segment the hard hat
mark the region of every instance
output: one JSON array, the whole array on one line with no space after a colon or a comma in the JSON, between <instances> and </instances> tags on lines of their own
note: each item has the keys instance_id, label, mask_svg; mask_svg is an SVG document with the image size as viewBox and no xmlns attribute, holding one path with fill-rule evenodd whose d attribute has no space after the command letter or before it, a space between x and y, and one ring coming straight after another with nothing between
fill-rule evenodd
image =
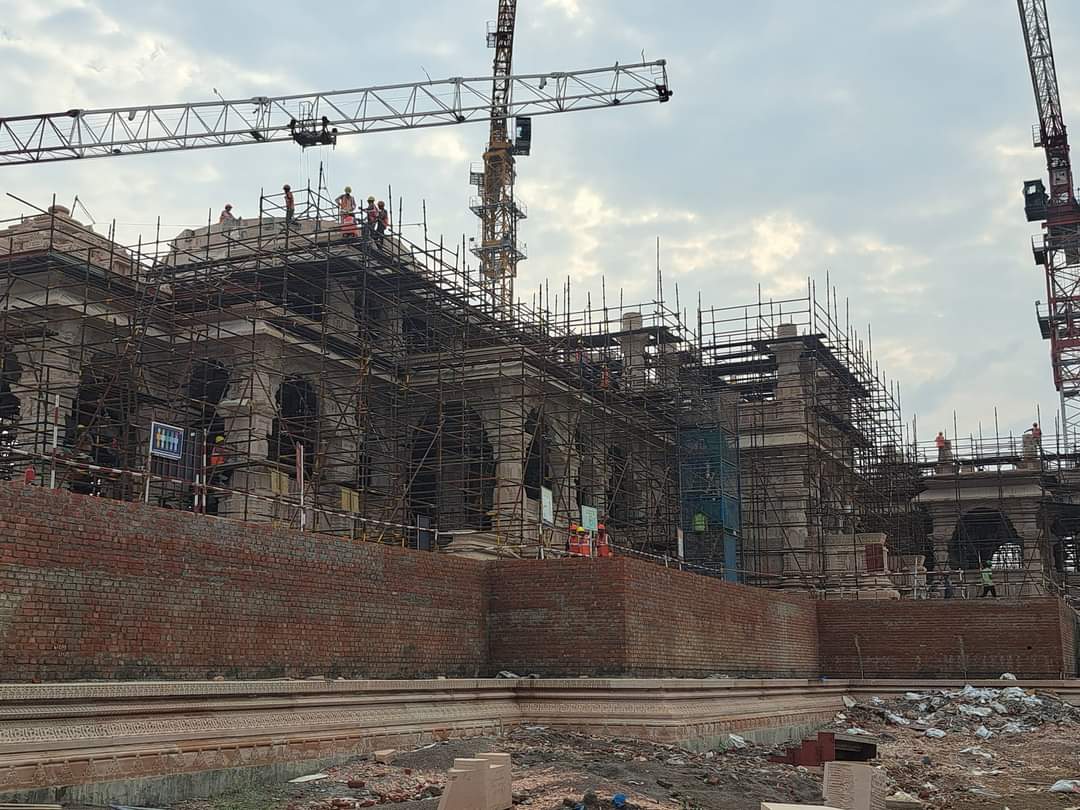
<instances>
[{"instance_id":1,"label":"hard hat","mask_svg":"<svg viewBox=\"0 0 1080 810\"><path fill-rule=\"evenodd\" d=\"M367 201L369 202L373 202L375 201L375 197L373 196L369 196Z\"/></svg>"},{"instance_id":2,"label":"hard hat","mask_svg":"<svg viewBox=\"0 0 1080 810\"><path fill-rule=\"evenodd\" d=\"M285 184L284 186L283 184L283 190L291 190L291 188L289 184Z\"/></svg>"},{"instance_id":3,"label":"hard hat","mask_svg":"<svg viewBox=\"0 0 1080 810\"><path fill-rule=\"evenodd\" d=\"M345 186L344 190L346 194L347 193L351 193L352 190L350 186Z\"/></svg>"},{"instance_id":4,"label":"hard hat","mask_svg":"<svg viewBox=\"0 0 1080 810\"><path fill-rule=\"evenodd\" d=\"M381 201L378 201L377 205L381 207L384 206L385 206L385 202L380 200Z\"/></svg>"},{"instance_id":5,"label":"hard hat","mask_svg":"<svg viewBox=\"0 0 1080 810\"><path fill-rule=\"evenodd\" d=\"M215 444L216 443L222 443L224 440L224 436L220 435L216 435L214 439Z\"/></svg>"}]
</instances>

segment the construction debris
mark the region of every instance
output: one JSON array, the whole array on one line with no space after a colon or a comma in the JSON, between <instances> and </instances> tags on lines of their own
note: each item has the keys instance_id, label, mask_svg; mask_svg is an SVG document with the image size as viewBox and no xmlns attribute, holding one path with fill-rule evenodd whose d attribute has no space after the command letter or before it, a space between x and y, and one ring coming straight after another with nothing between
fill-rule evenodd
<instances>
[{"instance_id":1,"label":"construction debris","mask_svg":"<svg viewBox=\"0 0 1080 810\"><path fill-rule=\"evenodd\" d=\"M924 694L909 692L902 697L886 700L876 697L865 703L848 706L844 721L837 720L837 725L845 725L853 719L879 718L890 726L907 727L928 737L940 739L948 733L971 735L985 740L997 734L1022 734L1048 723L1080 724L1080 710L1050 694L1029 692L1015 686L998 689L973 687L969 685L960 690L938 690Z\"/></svg>"}]
</instances>

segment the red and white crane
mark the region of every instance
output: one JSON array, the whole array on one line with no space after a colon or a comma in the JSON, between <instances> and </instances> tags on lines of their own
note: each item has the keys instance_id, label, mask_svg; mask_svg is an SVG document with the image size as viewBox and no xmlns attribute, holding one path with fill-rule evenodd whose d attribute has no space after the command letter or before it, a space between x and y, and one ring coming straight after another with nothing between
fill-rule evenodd
<instances>
[{"instance_id":1,"label":"red and white crane","mask_svg":"<svg viewBox=\"0 0 1080 810\"><path fill-rule=\"evenodd\" d=\"M1044 234L1032 240L1035 262L1044 268L1047 294L1046 309L1037 311L1043 336L1050 344L1054 384L1059 394L1063 435L1068 449L1075 447L1080 436L1080 207L1076 198L1067 132L1064 120L1045 0L1017 0L1039 120L1034 139L1035 146L1043 149L1046 156L1049 186L1040 179L1025 181L1024 186L1025 210L1028 221L1043 223Z\"/></svg>"}]
</instances>

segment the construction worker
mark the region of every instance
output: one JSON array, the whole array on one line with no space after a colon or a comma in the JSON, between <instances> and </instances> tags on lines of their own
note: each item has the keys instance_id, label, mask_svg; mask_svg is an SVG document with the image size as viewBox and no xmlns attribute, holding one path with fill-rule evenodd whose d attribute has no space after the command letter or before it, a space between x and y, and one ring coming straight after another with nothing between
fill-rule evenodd
<instances>
[{"instance_id":1,"label":"construction worker","mask_svg":"<svg viewBox=\"0 0 1080 810\"><path fill-rule=\"evenodd\" d=\"M576 524L571 524L567 547L570 556L589 556L589 544L587 535L584 527Z\"/></svg>"},{"instance_id":2,"label":"construction worker","mask_svg":"<svg viewBox=\"0 0 1080 810\"><path fill-rule=\"evenodd\" d=\"M990 596L997 599L996 589L993 578L993 571L991 566L991 562L987 559L981 571L982 592L980 598Z\"/></svg>"},{"instance_id":3,"label":"construction worker","mask_svg":"<svg viewBox=\"0 0 1080 810\"><path fill-rule=\"evenodd\" d=\"M1037 445L1041 443L1042 432L1038 422L1034 422L1030 431L1029 431L1034 441Z\"/></svg>"},{"instance_id":4,"label":"construction worker","mask_svg":"<svg viewBox=\"0 0 1080 810\"><path fill-rule=\"evenodd\" d=\"M589 536L585 527L579 525L577 533L577 540L578 556L589 557L591 556L591 545Z\"/></svg>"},{"instance_id":5,"label":"construction worker","mask_svg":"<svg viewBox=\"0 0 1080 810\"><path fill-rule=\"evenodd\" d=\"M294 219L295 209L294 195L289 184L283 184L285 211L285 219L287 227L291 226Z\"/></svg>"},{"instance_id":6,"label":"construction worker","mask_svg":"<svg viewBox=\"0 0 1080 810\"><path fill-rule=\"evenodd\" d=\"M376 206L376 201L374 196L367 197L367 206L365 209L365 216L364 227L366 236L371 237L375 234L378 221L378 210Z\"/></svg>"},{"instance_id":7,"label":"construction worker","mask_svg":"<svg viewBox=\"0 0 1080 810\"><path fill-rule=\"evenodd\" d=\"M346 213L342 215L342 233L344 238L349 239L356 238L359 234L355 216L353 213Z\"/></svg>"},{"instance_id":8,"label":"construction worker","mask_svg":"<svg viewBox=\"0 0 1080 810\"><path fill-rule=\"evenodd\" d=\"M213 443L208 454L208 466L215 467L225 463L224 435L218 434L213 437Z\"/></svg>"},{"instance_id":9,"label":"construction worker","mask_svg":"<svg viewBox=\"0 0 1080 810\"><path fill-rule=\"evenodd\" d=\"M337 197L336 202L339 209L339 214L343 223L345 222L345 217L353 215L356 209L356 203L355 199L352 195L350 186L344 187L344 193Z\"/></svg>"},{"instance_id":10,"label":"construction worker","mask_svg":"<svg viewBox=\"0 0 1080 810\"><path fill-rule=\"evenodd\" d=\"M219 224L223 225L225 230L229 230L237 221L237 217L232 212L233 205L231 203L225 205L219 217Z\"/></svg>"},{"instance_id":11,"label":"construction worker","mask_svg":"<svg viewBox=\"0 0 1080 810\"><path fill-rule=\"evenodd\" d=\"M938 461L943 461L947 459L947 455L946 450L948 443L942 431L939 431L935 439L935 443L938 455Z\"/></svg>"},{"instance_id":12,"label":"construction worker","mask_svg":"<svg viewBox=\"0 0 1080 810\"><path fill-rule=\"evenodd\" d=\"M376 235L380 242L388 229L390 224L390 215L388 210L386 209L384 201L378 201L377 206L377 212Z\"/></svg>"},{"instance_id":13,"label":"construction worker","mask_svg":"<svg viewBox=\"0 0 1080 810\"><path fill-rule=\"evenodd\" d=\"M599 523L597 529L596 546L597 556L602 558L612 556L612 552L609 544L605 524Z\"/></svg>"}]
</instances>

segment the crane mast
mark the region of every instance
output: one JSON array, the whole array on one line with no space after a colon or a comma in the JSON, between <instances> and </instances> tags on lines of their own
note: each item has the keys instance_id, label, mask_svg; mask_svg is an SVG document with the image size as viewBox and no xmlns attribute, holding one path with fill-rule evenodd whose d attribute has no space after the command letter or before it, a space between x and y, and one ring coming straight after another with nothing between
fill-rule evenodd
<instances>
[{"instance_id":1,"label":"crane mast","mask_svg":"<svg viewBox=\"0 0 1080 810\"><path fill-rule=\"evenodd\" d=\"M1042 336L1050 342L1054 384L1060 396L1061 432L1069 449L1075 446L1080 430L1080 208L1076 199L1067 130L1065 126L1045 0L1017 0L1039 120L1033 144L1045 152L1049 187L1040 179L1025 181L1023 189L1027 221L1043 223L1043 235L1032 240L1035 263L1044 269L1047 294L1046 310L1037 312Z\"/></svg>"},{"instance_id":2,"label":"crane mast","mask_svg":"<svg viewBox=\"0 0 1080 810\"><path fill-rule=\"evenodd\" d=\"M480 219L480 242L473 247L473 252L480 261L482 276L490 282L496 308L504 311L512 304L514 283L518 263L525 258L517 243L517 223L526 216L514 198L515 168L514 150L508 132L508 122L511 87L509 80L511 74L517 0L499 0L498 15L492 30L488 31L488 46L494 49L490 137L483 158L482 175L473 175L481 197L470 207Z\"/></svg>"}]
</instances>

